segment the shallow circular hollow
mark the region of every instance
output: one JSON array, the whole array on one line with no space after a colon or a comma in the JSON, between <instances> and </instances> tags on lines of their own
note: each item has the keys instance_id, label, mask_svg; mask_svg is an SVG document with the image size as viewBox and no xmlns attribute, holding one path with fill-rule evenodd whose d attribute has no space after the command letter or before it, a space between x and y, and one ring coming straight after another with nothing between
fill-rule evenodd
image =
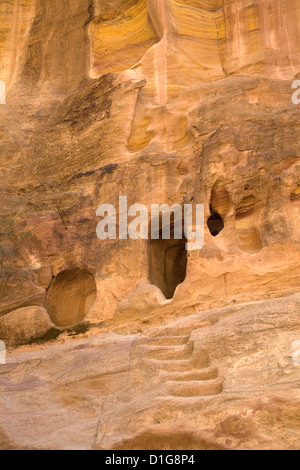
<instances>
[{"instance_id":1,"label":"shallow circular hollow","mask_svg":"<svg viewBox=\"0 0 300 470\"><path fill-rule=\"evenodd\" d=\"M97 289L95 279L92 273L86 269L75 268L62 271L55 278L48 292L46 302L46 307L49 315L53 323L58 326L71 326L80 322L84 319L96 300Z\"/></svg>"}]
</instances>

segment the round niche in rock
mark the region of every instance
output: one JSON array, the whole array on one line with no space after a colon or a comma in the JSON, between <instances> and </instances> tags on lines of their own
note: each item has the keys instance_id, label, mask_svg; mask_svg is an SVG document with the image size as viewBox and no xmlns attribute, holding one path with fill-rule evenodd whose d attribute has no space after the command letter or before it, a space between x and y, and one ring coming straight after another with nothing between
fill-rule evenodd
<instances>
[{"instance_id":1,"label":"round niche in rock","mask_svg":"<svg viewBox=\"0 0 300 470\"><path fill-rule=\"evenodd\" d=\"M84 319L96 300L97 289L95 279L92 273L86 269L75 268L65 270L59 273L51 284L47 295L46 308L53 323L58 326L71 326L80 322Z\"/></svg>"}]
</instances>

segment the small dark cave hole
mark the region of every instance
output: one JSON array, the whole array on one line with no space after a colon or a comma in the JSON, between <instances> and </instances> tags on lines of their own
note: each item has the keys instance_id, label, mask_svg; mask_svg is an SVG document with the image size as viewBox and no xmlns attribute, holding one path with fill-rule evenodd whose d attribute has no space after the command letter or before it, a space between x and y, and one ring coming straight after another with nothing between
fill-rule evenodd
<instances>
[{"instance_id":1,"label":"small dark cave hole","mask_svg":"<svg viewBox=\"0 0 300 470\"><path fill-rule=\"evenodd\" d=\"M224 228L224 222L219 213L213 212L211 216L209 218L207 222L208 227L210 232L212 236L216 237Z\"/></svg>"}]
</instances>

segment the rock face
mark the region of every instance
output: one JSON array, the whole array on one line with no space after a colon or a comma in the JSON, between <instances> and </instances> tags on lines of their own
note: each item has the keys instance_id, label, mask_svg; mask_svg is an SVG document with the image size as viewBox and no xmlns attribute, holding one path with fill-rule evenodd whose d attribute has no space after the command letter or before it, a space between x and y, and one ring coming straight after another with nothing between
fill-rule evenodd
<instances>
[{"instance_id":1,"label":"rock face","mask_svg":"<svg viewBox=\"0 0 300 470\"><path fill-rule=\"evenodd\" d=\"M300 282L299 220L300 216L299 108L292 103L292 83L300 68L300 3L296 0L57 0L0 1L0 79L6 84L6 105L0 105L0 330L10 346L29 342L45 334L49 323L61 329L90 329L85 339L71 342L66 334L53 345L27 347L9 354L9 364L0 367L1 394L16 392L0 414L0 447L43 448L142 448L146 446L170 448L299 448L299 369L291 362L293 342L300 340L298 295ZM127 196L130 204L205 204L205 242L202 250L186 252L184 240L99 240L96 235L98 205L108 203L118 208L119 196ZM48 407L47 427L30 426L44 410L44 402ZM66 427L56 428L57 408L64 415ZM29 424L27 412L29 392L33 404ZM121 389L112 409L111 401L117 387ZM8 418L13 412L21 417L18 423ZM81 370L89 370L81 383Z\"/></svg>"},{"instance_id":2,"label":"rock face","mask_svg":"<svg viewBox=\"0 0 300 470\"><path fill-rule=\"evenodd\" d=\"M25 307L12 312L0 318L0 339L5 341L6 345L16 345L26 343L36 339L42 338L48 334L51 330L56 328L51 322L49 316L46 310L40 307Z\"/></svg>"},{"instance_id":3,"label":"rock face","mask_svg":"<svg viewBox=\"0 0 300 470\"><path fill-rule=\"evenodd\" d=\"M143 333L128 330L126 335L117 330L63 343L49 345L41 350L37 347L9 353L7 366L0 366L1 410L0 419L0 446L4 448L39 449L204 449L212 450L231 449L298 449L300 443L299 412L300 396L299 391L300 369L291 362L292 344L299 333L300 294L283 299L277 299L210 310L186 317L173 319L163 325L150 327Z\"/></svg>"}]
</instances>

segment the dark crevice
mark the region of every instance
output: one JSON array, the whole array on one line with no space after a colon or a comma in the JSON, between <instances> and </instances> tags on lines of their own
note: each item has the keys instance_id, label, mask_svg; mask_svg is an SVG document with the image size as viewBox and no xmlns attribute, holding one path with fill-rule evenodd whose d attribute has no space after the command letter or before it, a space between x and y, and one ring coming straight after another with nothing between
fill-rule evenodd
<instances>
[{"instance_id":1,"label":"dark crevice","mask_svg":"<svg viewBox=\"0 0 300 470\"><path fill-rule=\"evenodd\" d=\"M224 228L224 222L220 214L213 212L211 216L209 218L207 222L208 227L210 232L212 236L216 237Z\"/></svg>"}]
</instances>

